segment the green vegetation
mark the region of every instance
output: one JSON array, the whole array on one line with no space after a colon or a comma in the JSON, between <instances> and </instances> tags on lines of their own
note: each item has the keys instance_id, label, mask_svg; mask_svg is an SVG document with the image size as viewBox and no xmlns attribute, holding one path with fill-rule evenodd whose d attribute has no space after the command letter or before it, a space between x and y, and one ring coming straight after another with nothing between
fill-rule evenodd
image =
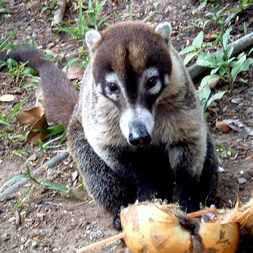
<instances>
[{"instance_id":1,"label":"green vegetation","mask_svg":"<svg viewBox=\"0 0 253 253\"><path fill-rule=\"evenodd\" d=\"M2 13L3 14L4 14L8 13L8 10L6 5L6 1L4 0L0 0L0 17Z\"/></svg>"},{"instance_id":2,"label":"green vegetation","mask_svg":"<svg viewBox=\"0 0 253 253\"><path fill-rule=\"evenodd\" d=\"M207 26L215 26L218 30L212 35L215 39L211 42L204 42L204 31L199 32L197 36L194 39L191 45L183 49L180 53L185 56L184 59L185 66L195 58L197 64L205 67L210 68L210 74L203 78L197 91L199 97L205 111L215 100L218 100L222 98L226 91L219 91L215 92L211 90L210 86L215 86L220 81L226 84L229 84L229 90L233 90L234 83L237 79L238 75L243 72L248 71L251 66L253 66L253 58L250 57L252 50L248 53L243 52L236 57L232 57L233 49L230 45L231 40L230 35L232 29L230 24L231 22L239 12L234 13L234 10L228 10L227 7L221 9L216 7L214 11L208 13L207 20L203 21L204 26L203 29L205 30ZM246 8L251 3L252 5L252 0L250 1L240 1L240 5L239 9ZM212 52L214 48L218 50L214 53ZM216 1L212 1L213 4Z\"/></svg>"},{"instance_id":3,"label":"green vegetation","mask_svg":"<svg viewBox=\"0 0 253 253\"><path fill-rule=\"evenodd\" d=\"M38 129L38 131L42 131L45 132L46 136L47 136L45 140L40 140L38 143L39 147L44 151L51 149L55 149L61 147L61 146L66 140L66 128L61 124L54 124L56 125L51 125L45 129Z\"/></svg>"},{"instance_id":4,"label":"green vegetation","mask_svg":"<svg viewBox=\"0 0 253 253\"><path fill-rule=\"evenodd\" d=\"M93 1L89 0L88 3L88 8L84 11L83 1L79 0L78 4L79 6L79 15L74 25L70 26L65 24L57 26L56 30L60 32L64 32L68 33L74 37L75 38L79 39L83 39L85 35L85 34L90 28L94 28L97 29L103 25L103 24L106 20L106 18L102 18L101 15L105 2L106 1Z\"/></svg>"},{"instance_id":5,"label":"green vegetation","mask_svg":"<svg viewBox=\"0 0 253 253\"><path fill-rule=\"evenodd\" d=\"M192 61L191 60L199 55L203 50L203 45L204 33L202 30L194 39L191 45L189 46L188 46L181 51L180 54L185 55L184 62L185 65Z\"/></svg>"}]
</instances>

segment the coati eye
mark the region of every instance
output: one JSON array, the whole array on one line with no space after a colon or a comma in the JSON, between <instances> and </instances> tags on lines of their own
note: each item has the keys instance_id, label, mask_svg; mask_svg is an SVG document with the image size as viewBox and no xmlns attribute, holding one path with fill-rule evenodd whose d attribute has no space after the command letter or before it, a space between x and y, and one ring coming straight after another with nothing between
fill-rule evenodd
<instances>
[{"instance_id":1,"label":"coati eye","mask_svg":"<svg viewBox=\"0 0 253 253\"><path fill-rule=\"evenodd\" d=\"M119 92L119 88L117 84L112 82L108 82L107 85L108 89L110 93L118 93Z\"/></svg>"},{"instance_id":2,"label":"coati eye","mask_svg":"<svg viewBox=\"0 0 253 253\"><path fill-rule=\"evenodd\" d=\"M146 86L148 90L148 92L154 95L160 92L161 88L161 84L160 80L158 76L153 76L149 78L146 83Z\"/></svg>"}]
</instances>

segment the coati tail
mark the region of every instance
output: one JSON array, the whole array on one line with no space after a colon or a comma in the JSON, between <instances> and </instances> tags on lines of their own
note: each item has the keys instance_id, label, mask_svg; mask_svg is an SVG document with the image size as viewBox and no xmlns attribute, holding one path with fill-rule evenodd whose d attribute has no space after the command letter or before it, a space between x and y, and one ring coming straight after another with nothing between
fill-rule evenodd
<instances>
[{"instance_id":1,"label":"coati tail","mask_svg":"<svg viewBox=\"0 0 253 253\"><path fill-rule=\"evenodd\" d=\"M36 69L39 73L41 80L40 84L43 92L44 103L46 108L46 115L49 122L60 123L68 125L75 106L78 100L78 92L75 90L63 71L54 64L45 59L43 53L36 48L26 47L19 47L9 51L4 51L0 52L0 60L6 60L10 58L20 62L27 62L28 66Z\"/></svg>"}]
</instances>

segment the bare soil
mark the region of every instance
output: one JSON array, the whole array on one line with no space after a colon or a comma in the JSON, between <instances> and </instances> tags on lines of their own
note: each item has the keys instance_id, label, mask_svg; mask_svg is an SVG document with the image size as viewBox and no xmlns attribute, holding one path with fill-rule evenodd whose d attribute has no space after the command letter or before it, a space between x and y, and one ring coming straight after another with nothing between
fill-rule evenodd
<instances>
[{"instance_id":1,"label":"bare soil","mask_svg":"<svg viewBox=\"0 0 253 253\"><path fill-rule=\"evenodd\" d=\"M110 216L102 210L88 197L82 202L64 197L52 191L46 191L36 186L33 186L32 194L21 210L17 209L17 198L13 197L8 200L0 203L0 252L74 252L75 249L116 233L112 228ZM231 93L227 93L222 100L209 111L208 122L219 150L221 167L225 170L220 173L218 193L221 207L232 207L238 198L245 203L250 197L253 187L253 136L249 136L243 131L234 131L224 134L215 129L215 120L230 119L238 119L249 127L253 127L253 70L251 69L244 77L247 83L237 82ZM20 43L30 40L35 41L37 45L44 49L50 48L60 56L63 61L79 54L79 49L82 45L81 41L74 40L69 35L53 33L50 25L53 15L54 7L45 9L51 1L30 1L12 0L7 4L11 14L0 18L0 37L14 31L16 35L15 42ZM177 49L181 49L194 38L199 29L192 25L197 22L200 17L204 17L208 9L198 10L198 5L186 0L164 0L160 1L146 0L140 1L134 0L132 8L132 15L134 19L144 20L154 23L169 19L173 26L172 40ZM24 170L24 164L27 159L31 158L34 168L56 154L57 150L43 151L26 143L22 140L14 139L9 135L0 139L0 186L11 176L15 175ZM18 100L27 96L27 106L33 104L35 99L34 91L30 92L25 91L6 73L0 71L0 95L9 93L16 95ZM112 23L116 21L129 18L129 6L126 5L126 1L120 1L116 5L108 0L103 15L109 17L108 22ZM53 177L56 181L72 185L75 166L70 158L69 158L52 171ZM247 235L243 235L238 253L253 253L253 240ZM105 249L97 252L118 252L122 247L122 243L118 242ZM9 129L9 133L19 133L27 129L15 122ZM0 110L6 113L15 105L16 101L8 104L0 104ZM74 15L71 10L67 10L66 19L70 18ZM44 171L44 176L48 177L48 171ZM21 192L16 197L21 198ZM64 144L60 149L65 149ZM241 36L237 32L235 36Z\"/></svg>"}]
</instances>

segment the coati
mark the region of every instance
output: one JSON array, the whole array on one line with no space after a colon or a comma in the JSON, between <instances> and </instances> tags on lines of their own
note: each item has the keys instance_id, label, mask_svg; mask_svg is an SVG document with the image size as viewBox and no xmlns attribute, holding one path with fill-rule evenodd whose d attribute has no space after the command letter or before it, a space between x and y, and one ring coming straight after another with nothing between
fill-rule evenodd
<instances>
[{"instance_id":1,"label":"coati","mask_svg":"<svg viewBox=\"0 0 253 253\"><path fill-rule=\"evenodd\" d=\"M94 199L114 215L114 226L120 229L119 212L122 206L126 206L130 203L157 198L169 201L178 201L181 206L188 211L199 209L200 203L207 204L213 203L216 189L218 163L212 141L190 77L179 55L172 45L170 38L171 28L169 22L162 23L154 28L144 23L135 21L115 24L101 32L94 30L87 32L85 39L91 59L83 77L79 97L69 84L63 73L54 65L47 62L38 51L29 49L15 50L6 54L5 58L11 57L23 61L27 61L38 70L42 79L41 83L46 101L48 117L54 120L68 123L68 146L88 190ZM57 117L51 115L58 113Z\"/></svg>"}]
</instances>

